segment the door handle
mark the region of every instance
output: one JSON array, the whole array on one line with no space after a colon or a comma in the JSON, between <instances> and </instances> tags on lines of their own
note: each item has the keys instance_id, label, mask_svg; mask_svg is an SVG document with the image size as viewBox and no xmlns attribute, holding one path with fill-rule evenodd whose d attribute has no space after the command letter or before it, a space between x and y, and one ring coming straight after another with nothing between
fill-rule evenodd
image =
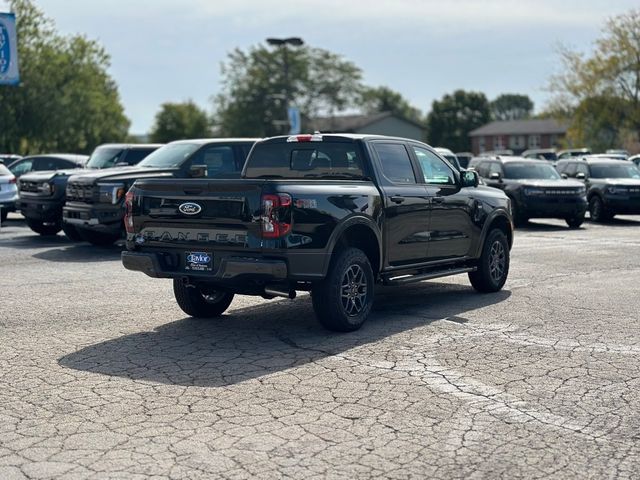
<instances>
[{"instance_id":1,"label":"door handle","mask_svg":"<svg viewBox=\"0 0 640 480\"><path fill-rule=\"evenodd\" d=\"M444 203L444 197L439 197L435 196L437 197L432 197L432 202L436 204L440 204Z\"/></svg>"},{"instance_id":2,"label":"door handle","mask_svg":"<svg viewBox=\"0 0 640 480\"><path fill-rule=\"evenodd\" d=\"M391 196L390 199L393 202L397 204L400 204L404 202L405 200L405 198L401 196Z\"/></svg>"}]
</instances>

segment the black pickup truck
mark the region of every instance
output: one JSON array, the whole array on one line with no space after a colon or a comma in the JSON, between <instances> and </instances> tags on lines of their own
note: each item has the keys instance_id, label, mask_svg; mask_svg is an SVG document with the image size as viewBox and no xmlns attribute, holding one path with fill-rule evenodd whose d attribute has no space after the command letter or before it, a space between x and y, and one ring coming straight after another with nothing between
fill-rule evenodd
<instances>
[{"instance_id":1,"label":"black pickup truck","mask_svg":"<svg viewBox=\"0 0 640 480\"><path fill-rule=\"evenodd\" d=\"M216 138L206 139L181 140L169 143L155 151L134 167L92 172L71 177L67 185L66 194L67 200L62 212L64 226L71 225L78 230L83 239L95 245L109 245L124 236L124 226L122 221L124 216L123 202L125 193L137 179L148 178L187 178L191 177L226 178L239 177L247 155L256 139L239 139Z\"/></svg>"},{"instance_id":2,"label":"black pickup truck","mask_svg":"<svg viewBox=\"0 0 640 480\"><path fill-rule=\"evenodd\" d=\"M235 294L294 298L297 291L311 291L313 306L320 322L330 330L351 331L360 327L371 311L376 281L394 286L466 272L477 291L492 292L501 289L507 278L513 231L509 200L502 191L478 185L477 172L456 169L430 147L417 141L383 136L340 134L316 134L269 138L255 144L248 157L240 179L223 181L202 179L137 181L126 195L127 250L121 254L124 267L155 277L172 278L175 297L182 310L194 317L217 317L227 309Z\"/></svg>"}]
</instances>

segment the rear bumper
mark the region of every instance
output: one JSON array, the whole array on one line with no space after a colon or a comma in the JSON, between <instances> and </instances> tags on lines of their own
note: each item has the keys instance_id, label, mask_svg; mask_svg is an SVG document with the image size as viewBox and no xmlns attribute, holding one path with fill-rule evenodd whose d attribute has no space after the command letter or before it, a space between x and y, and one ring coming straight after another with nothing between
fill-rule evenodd
<instances>
[{"instance_id":1,"label":"rear bumper","mask_svg":"<svg viewBox=\"0 0 640 480\"><path fill-rule=\"evenodd\" d=\"M194 277L213 282L233 284L248 281L255 283L277 282L286 280L288 276L288 270L286 262L282 260L276 260L229 256L221 258L212 272L187 272L180 269L180 265L169 265L167 259L162 253L144 253L123 251L121 255L123 266L129 270L142 272L151 277L158 278L169 278Z\"/></svg>"},{"instance_id":2,"label":"rear bumper","mask_svg":"<svg viewBox=\"0 0 640 480\"><path fill-rule=\"evenodd\" d=\"M588 205L586 197L579 197L577 198L562 198L540 199L526 198L521 202L520 207L522 213L528 217L535 218L560 218L575 217L584 215L587 209Z\"/></svg>"},{"instance_id":3,"label":"rear bumper","mask_svg":"<svg viewBox=\"0 0 640 480\"><path fill-rule=\"evenodd\" d=\"M100 204L86 204L76 202L69 203L63 207L62 212L63 222L70 224L81 229L85 229L107 234L119 234L123 228L123 210L120 205Z\"/></svg>"}]
</instances>

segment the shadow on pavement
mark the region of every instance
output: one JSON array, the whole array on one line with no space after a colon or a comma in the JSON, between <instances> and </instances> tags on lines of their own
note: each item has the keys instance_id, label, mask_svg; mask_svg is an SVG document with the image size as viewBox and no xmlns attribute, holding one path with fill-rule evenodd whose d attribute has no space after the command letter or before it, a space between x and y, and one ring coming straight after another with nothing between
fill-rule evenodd
<instances>
[{"instance_id":1,"label":"shadow on pavement","mask_svg":"<svg viewBox=\"0 0 640 480\"><path fill-rule=\"evenodd\" d=\"M72 243L67 240L67 248L56 249L56 248L33 254L32 256L38 259L55 262L93 262L119 260L123 247L118 245L106 246L96 246L86 243Z\"/></svg>"},{"instance_id":2,"label":"shadow on pavement","mask_svg":"<svg viewBox=\"0 0 640 480\"><path fill-rule=\"evenodd\" d=\"M339 334L326 331L316 322L309 297L303 296L294 301L274 301L255 306L233 310L219 319L211 320L187 318L162 325L153 330L123 336L88 346L58 359L61 366L81 371L175 385L215 387L229 385L289 369L400 333L444 319L460 324L467 322L464 313L504 301L512 294L508 290L492 294L478 294L466 285L440 283L424 283L402 288L379 288L373 314L361 330L348 334ZM423 334L429 335L428 328Z\"/></svg>"}]
</instances>

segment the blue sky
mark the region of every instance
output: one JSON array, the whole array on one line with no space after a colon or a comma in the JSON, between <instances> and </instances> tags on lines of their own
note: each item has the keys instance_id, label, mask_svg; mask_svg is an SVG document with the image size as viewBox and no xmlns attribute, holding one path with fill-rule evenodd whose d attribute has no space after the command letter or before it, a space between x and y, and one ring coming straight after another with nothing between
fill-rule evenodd
<instances>
[{"instance_id":1,"label":"blue sky","mask_svg":"<svg viewBox=\"0 0 640 480\"><path fill-rule=\"evenodd\" d=\"M246 48L270 36L300 36L309 44L341 54L363 69L365 82L373 86L386 85L400 92L422 111L428 111L432 101L457 88L484 91L490 99L503 92L528 94L535 102L537 111L543 107L548 95L543 89L548 77L559 68L556 46L561 43L588 51L608 17L636 7L638 1L610 0L328 0L323 1L285 0L274 1L230 0L35 0L63 33L81 33L102 43L112 57L111 73L118 83L127 115L132 120L131 133L148 132L161 102L191 99L208 110L212 110L211 98L220 88L220 64L234 47Z\"/></svg>"}]
</instances>

